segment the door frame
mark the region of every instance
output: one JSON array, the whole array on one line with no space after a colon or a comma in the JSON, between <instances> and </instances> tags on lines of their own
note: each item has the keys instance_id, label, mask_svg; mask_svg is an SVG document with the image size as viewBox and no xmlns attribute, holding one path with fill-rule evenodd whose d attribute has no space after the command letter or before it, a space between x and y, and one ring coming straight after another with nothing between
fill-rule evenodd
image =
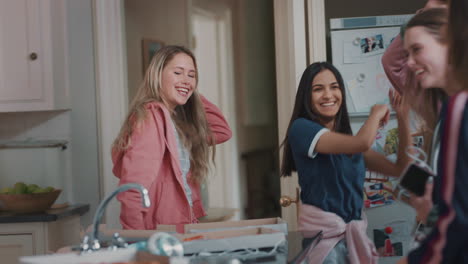
<instances>
[{"instance_id":1,"label":"door frame","mask_svg":"<svg viewBox=\"0 0 468 264\"><path fill-rule=\"evenodd\" d=\"M240 176L239 167L240 167L237 134L237 130L235 98L235 88L234 67L233 69L234 62L232 32L232 7L226 6L211 9L194 5L192 7L190 21L193 21L193 16L197 15L211 18L216 20L217 45L220 52L219 57L220 72L219 81L219 101L217 105L220 108L229 124L233 133L232 138L221 145L216 146L216 157L220 156L212 170L221 173L209 179L207 187L209 194L209 202L207 207L212 207L233 208L238 209L233 218L237 220L243 217L241 198ZM195 40L195 45L199 45L192 26L191 31L193 35L192 41Z\"/></svg>"},{"instance_id":2,"label":"door frame","mask_svg":"<svg viewBox=\"0 0 468 264\"><path fill-rule=\"evenodd\" d=\"M324 0L294 0L290 1L278 0L274 0L275 42L276 64L278 116L278 129L279 143L281 144L285 136L294 104L296 91L302 74L307 65L315 61L326 60L325 27L325 13ZM293 173L292 177L281 177L281 195L296 199L296 188L298 188L298 182L297 173ZM282 218L287 221L289 230L297 230L297 223L298 209L297 203L287 207L282 207ZM282 151L280 151L280 163L282 159Z\"/></svg>"},{"instance_id":3,"label":"door frame","mask_svg":"<svg viewBox=\"0 0 468 264\"><path fill-rule=\"evenodd\" d=\"M119 132L127 112L128 93L127 86L127 77L124 16L123 12L124 8L123 0L106 1L98 0L92 0L93 15L94 37L95 56L96 88L97 120L98 120L98 140L100 183L100 195L101 199L114 191L118 185L118 179L113 176L112 170L113 166L111 158L111 149L112 143ZM116 227L120 226L119 216L120 214L120 205L116 202L111 202L107 208L105 214L107 226Z\"/></svg>"}]
</instances>

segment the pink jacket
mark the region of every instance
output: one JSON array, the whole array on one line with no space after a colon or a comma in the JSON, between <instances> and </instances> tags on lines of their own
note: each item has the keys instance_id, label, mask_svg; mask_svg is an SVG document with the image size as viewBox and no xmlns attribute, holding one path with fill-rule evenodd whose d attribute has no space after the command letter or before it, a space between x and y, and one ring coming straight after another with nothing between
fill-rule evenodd
<instances>
[{"instance_id":1,"label":"pink jacket","mask_svg":"<svg viewBox=\"0 0 468 264\"><path fill-rule=\"evenodd\" d=\"M390 81L395 89L401 94L403 94L405 89L408 85L408 83L410 87L417 87L416 79L412 78L412 74L407 64L407 57L403 47L403 41L399 34L392 42L387 49L382 57L382 64L387 77Z\"/></svg>"},{"instance_id":2,"label":"pink jacket","mask_svg":"<svg viewBox=\"0 0 468 264\"><path fill-rule=\"evenodd\" d=\"M113 171L114 175L120 179L119 185L130 183L139 183L148 190L151 201L151 208L143 208L139 192L134 190L130 190L119 194L118 199L121 203L121 210L120 221L124 229L137 229L141 230L156 229L157 224L173 224L178 225L197 222L197 218L206 215L200 198L200 185L189 182L192 192L193 205L191 209L185 193L179 159L176 140L169 111L162 103L153 102L146 105L148 116L139 129L135 129L131 137L131 145L124 151L112 153L112 159L114 164ZM213 133L217 144L222 143L231 138L232 134L226 121L218 108L202 96L202 100L205 107L207 121ZM189 171L187 178L191 177Z\"/></svg>"},{"instance_id":3,"label":"pink jacket","mask_svg":"<svg viewBox=\"0 0 468 264\"><path fill-rule=\"evenodd\" d=\"M354 220L346 224L343 219L334 213L324 211L317 207L306 204L300 204L299 226L299 230L306 234L310 232L314 234L319 231L323 231L323 238L311 252L307 257L307 263L322 263L324 260L339 241L345 238L348 251L348 257L351 264L358 264L362 263L371 264L377 264L378 256L375 246L366 235L367 221L363 212L362 214L363 220Z\"/></svg>"}]
</instances>

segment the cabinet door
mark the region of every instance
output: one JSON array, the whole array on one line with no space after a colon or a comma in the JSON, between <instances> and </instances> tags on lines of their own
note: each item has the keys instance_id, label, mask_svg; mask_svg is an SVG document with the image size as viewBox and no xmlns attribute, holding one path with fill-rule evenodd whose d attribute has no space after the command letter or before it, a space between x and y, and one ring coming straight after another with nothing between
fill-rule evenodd
<instances>
[{"instance_id":1,"label":"cabinet door","mask_svg":"<svg viewBox=\"0 0 468 264\"><path fill-rule=\"evenodd\" d=\"M31 106L26 110L32 110L43 105L49 96L50 88L52 85L49 72L51 67L50 57L45 48L50 38L50 31L47 30L47 9L48 1L20 0L8 0L0 2L0 103L14 108L14 104L23 104Z\"/></svg>"},{"instance_id":2,"label":"cabinet door","mask_svg":"<svg viewBox=\"0 0 468 264\"><path fill-rule=\"evenodd\" d=\"M68 60L67 10L65 0L1 0L0 5L0 112L55 110L69 109Z\"/></svg>"},{"instance_id":3,"label":"cabinet door","mask_svg":"<svg viewBox=\"0 0 468 264\"><path fill-rule=\"evenodd\" d=\"M33 240L32 234L15 234L13 235L0 235L0 249L1 263L6 264L15 264L19 263L18 257L23 256L30 256L34 255Z\"/></svg>"}]
</instances>

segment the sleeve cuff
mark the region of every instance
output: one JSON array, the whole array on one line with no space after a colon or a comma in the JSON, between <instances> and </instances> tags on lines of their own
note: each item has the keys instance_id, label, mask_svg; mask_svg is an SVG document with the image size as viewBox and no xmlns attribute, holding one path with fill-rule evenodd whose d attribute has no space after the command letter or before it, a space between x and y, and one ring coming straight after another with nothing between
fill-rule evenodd
<instances>
[{"instance_id":1,"label":"sleeve cuff","mask_svg":"<svg viewBox=\"0 0 468 264\"><path fill-rule=\"evenodd\" d=\"M317 132L317 133L313 139L310 145L308 152L308 157L313 158L319 153L315 152L315 147L320 137L325 133L329 131L329 129L325 128L324 128Z\"/></svg>"}]
</instances>

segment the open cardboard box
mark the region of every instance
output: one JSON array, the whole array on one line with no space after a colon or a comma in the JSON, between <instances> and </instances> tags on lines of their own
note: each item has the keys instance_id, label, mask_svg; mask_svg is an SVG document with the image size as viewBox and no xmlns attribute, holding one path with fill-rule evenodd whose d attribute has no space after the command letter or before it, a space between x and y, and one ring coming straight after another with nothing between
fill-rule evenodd
<instances>
[{"instance_id":1,"label":"open cardboard box","mask_svg":"<svg viewBox=\"0 0 468 264\"><path fill-rule=\"evenodd\" d=\"M184 227L184 233L196 233L201 232L216 231L237 229L252 228L257 227L261 227L273 229L287 234L288 231L287 224L283 219L278 217L274 218L254 219L234 221L216 222L209 223L187 224ZM168 228L171 226L162 225L158 225L162 228Z\"/></svg>"},{"instance_id":2,"label":"open cardboard box","mask_svg":"<svg viewBox=\"0 0 468 264\"><path fill-rule=\"evenodd\" d=\"M181 233L193 233L228 230L235 230L260 227L273 229L281 232L285 234L288 232L287 224L282 218L276 217L278 218L273 218L255 219L234 221L216 222L206 223L188 224L184 225ZM173 234L177 233L177 229L175 225L158 225L156 230L129 230L107 229L105 225L99 225L99 231L102 236L112 238L112 235L117 232L122 237L128 241L138 241L147 239L156 232L165 232ZM89 226L87 232L90 233L92 229Z\"/></svg>"},{"instance_id":3,"label":"open cardboard box","mask_svg":"<svg viewBox=\"0 0 468 264\"><path fill-rule=\"evenodd\" d=\"M258 227L260 228L235 229L219 231L205 232L190 234L179 234L173 235L176 237L182 242L184 250L184 254L190 254L204 252L214 252L231 251L243 249L273 248L286 240L285 234L280 231L269 228Z\"/></svg>"}]
</instances>

